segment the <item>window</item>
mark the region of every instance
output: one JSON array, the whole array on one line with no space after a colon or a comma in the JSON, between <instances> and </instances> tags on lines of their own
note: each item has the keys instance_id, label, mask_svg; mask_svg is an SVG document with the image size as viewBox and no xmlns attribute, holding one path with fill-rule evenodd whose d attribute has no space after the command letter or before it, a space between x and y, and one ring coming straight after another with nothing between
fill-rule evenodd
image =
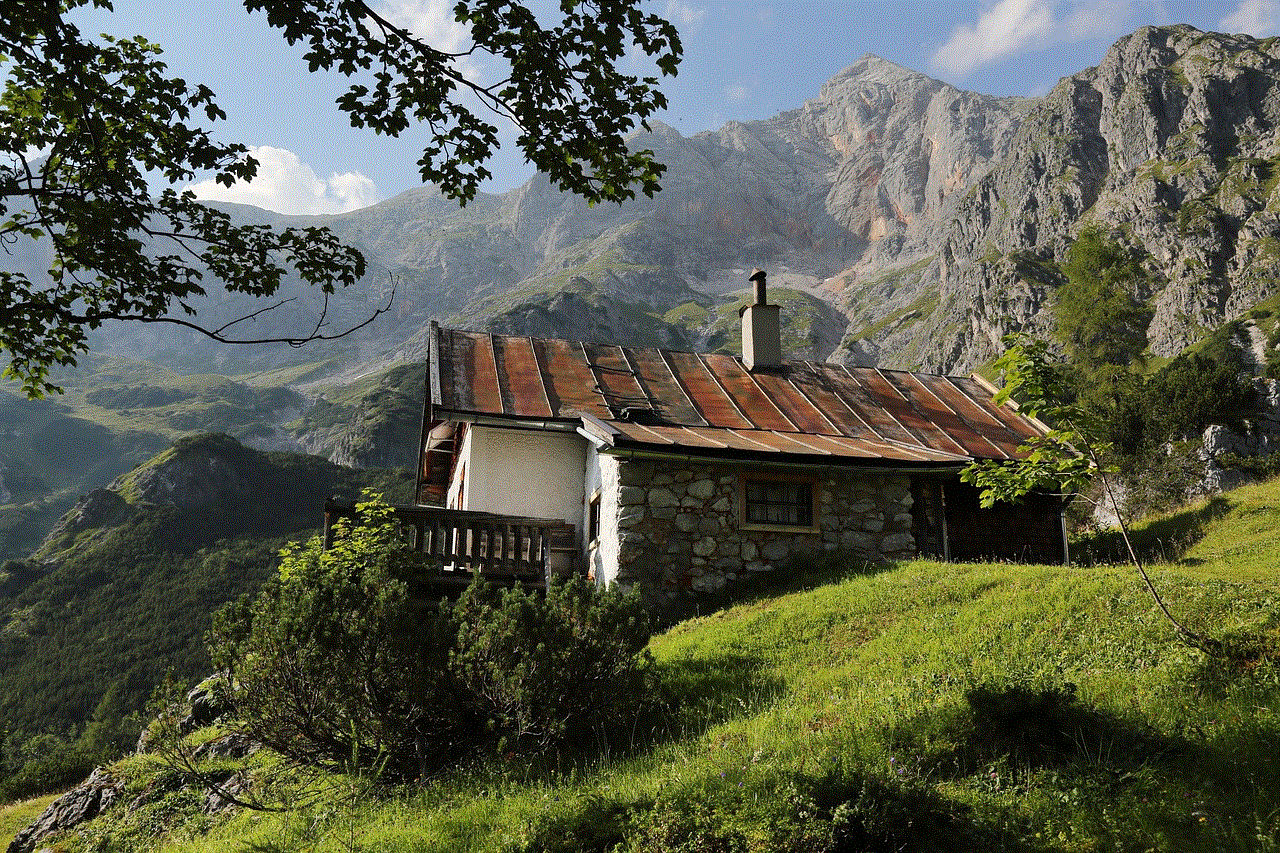
<instances>
[{"instance_id":1,"label":"window","mask_svg":"<svg viewBox=\"0 0 1280 853\"><path fill-rule=\"evenodd\" d=\"M598 489L591 497L588 506L588 510L587 539L589 547L594 547L597 543L599 538L600 520L600 493Z\"/></svg>"},{"instance_id":2,"label":"window","mask_svg":"<svg viewBox=\"0 0 1280 853\"><path fill-rule=\"evenodd\" d=\"M812 528L814 524L814 481L810 478L769 479L759 478L744 478L742 482L742 522L748 526L789 527Z\"/></svg>"}]
</instances>

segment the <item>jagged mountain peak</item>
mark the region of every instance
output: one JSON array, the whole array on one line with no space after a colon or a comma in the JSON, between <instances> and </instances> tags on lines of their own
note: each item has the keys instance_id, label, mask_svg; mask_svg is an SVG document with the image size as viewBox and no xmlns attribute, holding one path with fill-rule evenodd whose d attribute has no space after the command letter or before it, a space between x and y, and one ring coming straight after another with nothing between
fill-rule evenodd
<instances>
[{"instance_id":1,"label":"jagged mountain peak","mask_svg":"<svg viewBox=\"0 0 1280 853\"><path fill-rule=\"evenodd\" d=\"M929 81L945 85L923 73L906 67L872 53L867 53L835 75L823 85L823 89L835 85L839 85L849 80L855 80L860 82L892 84L906 80L915 81Z\"/></svg>"},{"instance_id":2,"label":"jagged mountain peak","mask_svg":"<svg viewBox=\"0 0 1280 853\"><path fill-rule=\"evenodd\" d=\"M657 120L636 136L636 145L651 148L667 167L658 196L591 208L539 178L500 196L482 196L462 210L429 187L410 191L371 208L326 220L370 256L370 267L397 284L395 307L345 360L416 356L420 330L433 318L476 329L496 323L509 332L535 317L541 334L558 334L550 307L566 289L581 295L594 336L638 343L637 328L648 338L707 343L723 293L743 285L736 270L765 266L803 282L849 318L849 339L833 358L935 370L964 370L988 358L1004 330L1045 326L1052 280L1030 281L1012 265L997 275L987 260L1021 253L1054 263L1087 216L1125 227L1161 270L1202 240L1171 231L1169 225L1128 227L1157 209L1171 223L1192 218L1186 203L1199 200L1227 216L1201 218L1226 235L1242 222L1269 237L1268 204L1252 197L1270 187L1280 122L1280 49L1270 42L1175 25L1143 28L1118 40L1097 65L1064 79L1043 99L1001 98L960 89L872 53L859 57L825 83L811 100L767 120L738 122L687 137ZM1201 293L1223 285L1245 262L1215 236L1181 272L1163 275ZM1175 334L1160 333L1162 351L1176 347L1189 333L1264 292L1260 284L1235 295L1203 297ZM1257 187L1248 201L1219 199L1224 169ZM995 290L970 293L975 276ZM356 298L354 312L369 310Z\"/></svg>"}]
</instances>

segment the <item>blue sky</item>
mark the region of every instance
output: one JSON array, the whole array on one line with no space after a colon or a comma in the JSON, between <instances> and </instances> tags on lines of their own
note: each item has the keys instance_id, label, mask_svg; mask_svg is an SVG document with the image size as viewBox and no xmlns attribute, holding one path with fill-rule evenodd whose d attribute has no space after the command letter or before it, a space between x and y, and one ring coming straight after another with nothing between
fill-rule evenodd
<instances>
[{"instance_id":1,"label":"blue sky","mask_svg":"<svg viewBox=\"0 0 1280 853\"><path fill-rule=\"evenodd\" d=\"M1280 0L1130 0L1001 0L990 2L748 0L650 2L650 7L679 25L686 52L679 76L663 81L671 107L659 118L686 135L718 128L728 121L764 119L816 96L823 83L863 55L873 53L965 89L999 95L1041 95L1064 76L1099 62L1110 43L1145 24L1188 23L1201 29L1249 33L1261 37L1280 34ZM299 47L290 47L260 16L245 13L237 0L116 0L114 13L79 12L82 30L120 35L140 34L161 44L173 74L212 86L229 118L216 127L219 138L253 146L262 166L256 182L228 189L197 185L197 192L289 213L328 213L365 206L420 184L416 166L423 138L414 130L395 141L351 128L333 101L344 88L340 77L308 73ZM466 36L451 19L452 0L376 0L379 10L439 45L461 45ZM491 166L496 176L486 189L498 192L521 184L531 172L514 151L503 151ZM482 80L496 71L478 61L464 70ZM533 0L553 14L558 4Z\"/></svg>"}]
</instances>

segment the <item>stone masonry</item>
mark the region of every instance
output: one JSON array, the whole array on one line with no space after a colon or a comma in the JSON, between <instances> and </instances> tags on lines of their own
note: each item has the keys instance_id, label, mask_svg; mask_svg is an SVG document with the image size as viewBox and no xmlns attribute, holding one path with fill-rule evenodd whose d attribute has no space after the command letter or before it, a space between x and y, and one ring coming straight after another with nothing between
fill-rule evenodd
<instances>
[{"instance_id":1,"label":"stone masonry","mask_svg":"<svg viewBox=\"0 0 1280 853\"><path fill-rule=\"evenodd\" d=\"M815 532L741 529L739 510L739 480L744 472L767 477L768 471L745 471L739 466L630 461L620 466L615 488L617 505L618 581L674 596L681 590L708 592L718 590L740 577L769 570L802 552L843 550L855 558L875 562L915 557L909 478L903 475L823 469L817 475Z\"/></svg>"}]
</instances>

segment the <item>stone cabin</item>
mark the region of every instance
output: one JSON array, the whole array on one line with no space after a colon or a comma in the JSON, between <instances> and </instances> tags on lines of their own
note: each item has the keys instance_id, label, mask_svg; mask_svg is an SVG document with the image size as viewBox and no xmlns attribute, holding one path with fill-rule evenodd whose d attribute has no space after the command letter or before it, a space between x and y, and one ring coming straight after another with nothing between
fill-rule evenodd
<instances>
[{"instance_id":1,"label":"stone cabin","mask_svg":"<svg viewBox=\"0 0 1280 853\"><path fill-rule=\"evenodd\" d=\"M1060 563L1067 557L1062 499L1046 495L982 510L975 489L959 481L958 472L973 459L1013 459L1021 442L1043 432L1044 426L992 401L995 389L978 377L942 376L814 362L786 362L781 359L778 307L766 303L764 274L756 272L756 302L743 309L743 357L469 332L431 326L427 393L420 451L418 504L566 521L576 528L581 558L578 567L599 583L641 584L647 595L675 597L681 591L714 591L742 576L771 569L798 552L838 549L871 562L926 556L952 560L987 558Z\"/></svg>"}]
</instances>

